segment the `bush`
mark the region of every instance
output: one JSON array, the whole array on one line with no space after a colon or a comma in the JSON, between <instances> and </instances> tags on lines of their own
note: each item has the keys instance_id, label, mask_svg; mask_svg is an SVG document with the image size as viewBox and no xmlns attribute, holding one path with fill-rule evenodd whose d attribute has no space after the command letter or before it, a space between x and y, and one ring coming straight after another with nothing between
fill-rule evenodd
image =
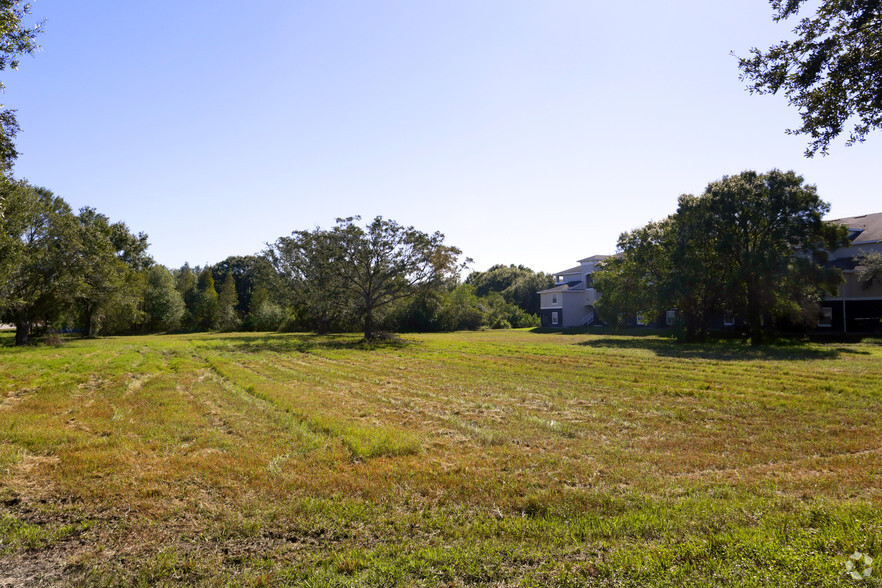
<instances>
[{"instance_id":1,"label":"bush","mask_svg":"<svg viewBox=\"0 0 882 588\"><path fill-rule=\"evenodd\" d=\"M250 323L252 328L257 331L271 331L282 330L283 322L287 323L285 312L279 305L268 301L265 301L260 303L250 316ZM291 318L297 318L293 314Z\"/></svg>"}]
</instances>

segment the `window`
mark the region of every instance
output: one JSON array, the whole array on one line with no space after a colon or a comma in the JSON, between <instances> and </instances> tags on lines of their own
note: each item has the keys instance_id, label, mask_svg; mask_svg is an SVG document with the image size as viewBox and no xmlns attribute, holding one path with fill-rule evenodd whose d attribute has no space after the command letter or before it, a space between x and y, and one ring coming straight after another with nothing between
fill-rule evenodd
<instances>
[{"instance_id":1,"label":"window","mask_svg":"<svg viewBox=\"0 0 882 588\"><path fill-rule=\"evenodd\" d=\"M723 326L734 326L734 312L731 310L725 310L723 314Z\"/></svg>"},{"instance_id":2,"label":"window","mask_svg":"<svg viewBox=\"0 0 882 588\"><path fill-rule=\"evenodd\" d=\"M676 310L667 310L666 313L666 325L669 326L674 326L675 324L676 314Z\"/></svg>"},{"instance_id":3,"label":"window","mask_svg":"<svg viewBox=\"0 0 882 588\"><path fill-rule=\"evenodd\" d=\"M552 304L557 304L558 300L558 296L555 292L555 294L552 294Z\"/></svg>"},{"instance_id":4,"label":"window","mask_svg":"<svg viewBox=\"0 0 882 588\"><path fill-rule=\"evenodd\" d=\"M818 323L819 327L832 327L832 307L825 306L820 308L821 314Z\"/></svg>"},{"instance_id":5,"label":"window","mask_svg":"<svg viewBox=\"0 0 882 588\"><path fill-rule=\"evenodd\" d=\"M556 311L551 313L551 319L552 325L558 325L558 311L557 313Z\"/></svg>"}]
</instances>

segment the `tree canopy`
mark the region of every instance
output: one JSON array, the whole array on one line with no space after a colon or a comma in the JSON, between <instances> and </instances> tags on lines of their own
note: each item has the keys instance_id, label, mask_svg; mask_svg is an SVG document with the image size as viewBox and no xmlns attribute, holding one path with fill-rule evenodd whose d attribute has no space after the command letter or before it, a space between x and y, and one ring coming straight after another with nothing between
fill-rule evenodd
<instances>
[{"instance_id":1,"label":"tree canopy","mask_svg":"<svg viewBox=\"0 0 882 588\"><path fill-rule=\"evenodd\" d=\"M537 273L529 268L522 265L515 266L514 264L508 266L497 264L482 272L471 272L465 282L475 286L475 294L481 298L495 292L500 293L506 302L516 305L529 314L537 314L540 309L540 304L538 291L550 287L553 283L553 277L541 272Z\"/></svg>"},{"instance_id":2,"label":"tree canopy","mask_svg":"<svg viewBox=\"0 0 882 588\"><path fill-rule=\"evenodd\" d=\"M59 319L72 303L74 294L77 290L79 278L72 263L79 239L76 219L67 203L45 188L34 188L23 182L14 182L4 179L5 214L2 219L4 247L3 265L5 278L0 284L0 317L16 325L16 345L26 344L35 326Z\"/></svg>"},{"instance_id":3,"label":"tree canopy","mask_svg":"<svg viewBox=\"0 0 882 588\"><path fill-rule=\"evenodd\" d=\"M760 341L781 321L797 321L805 309L817 304L824 293L834 290L842 279L839 271L826 265L827 252L846 243L847 231L843 226L825 222L821 218L830 208L818 196L814 186L804 184L803 178L794 173L774 170L764 174L748 171L710 183L701 197L686 195L680 197L677 212L667 219L622 235L619 240L621 255L608 261L597 275L598 287L603 294L598 305L603 315L614 321L623 314L639 312L654 314L675 308L680 315L687 339L700 338L708 331L712 314L729 310L740 315L753 341Z\"/></svg>"},{"instance_id":4,"label":"tree canopy","mask_svg":"<svg viewBox=\"0 0 882 588\"><path fill-rule=\"evenodd\" d=\"M797 39L781 42L765 51L755 47L750 50L751 57L739 58L739 67L751 93L772 94L783 91L791 105L798 108L803 124L799 129L788 129L787 133L810 136L811 140L805 155L810 157L819 152L826 155L831 141L841 134L851 118L854 122L848 136L847 145L864 141L869 132L882 127L882 0L823 0L814 16L801 19L793 30ZM798 15L806 0L771 0L775 21L782 21Z\"/></svg>"},{"instance_id":5,"label":"tree canopy","mask_svg":"<svg viewBox=\"0 0 882 588\"><path fill-rule=\"evenodd\" d=\"M439 232L428 234L378 216L364 227L358 225L359 217L337 219L337 225L329 230L295 231L291 236L278 239L268 253L274 264L297 293L299 301L308 311L320 330L327 327L332 320L343 318L348 314L361 324L366 340L373 339L378 317L394 302L408 298L423 290L455 277L461 267L458 263L461 252L458 248L444 244L444 235Z\"/></svg>"}]
</instances>

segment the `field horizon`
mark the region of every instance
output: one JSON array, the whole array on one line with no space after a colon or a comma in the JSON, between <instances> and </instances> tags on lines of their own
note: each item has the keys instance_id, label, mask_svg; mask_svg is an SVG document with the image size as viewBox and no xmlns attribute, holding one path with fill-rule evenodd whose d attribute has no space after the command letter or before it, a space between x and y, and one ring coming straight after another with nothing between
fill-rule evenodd
<instances>
[{"instance_id":1,"label":"field horizon","mask_svg":"<svg viewBox=\"0 0 882 588\"><path fill-rule=\"evenodd\" d=\"M59 346L11 347L11 333L0 334L0 585L467 586L840 586L851 581L845 564L852 553L882 556L882 345L879 340L808 342L753 347L734 342L679 344L659 335L574 334L503 330L402 336L401 340L369 345L354 335L228 333L69 339ZM855 584L880 585L878 572Z\"/></svg>"}]
</instances>

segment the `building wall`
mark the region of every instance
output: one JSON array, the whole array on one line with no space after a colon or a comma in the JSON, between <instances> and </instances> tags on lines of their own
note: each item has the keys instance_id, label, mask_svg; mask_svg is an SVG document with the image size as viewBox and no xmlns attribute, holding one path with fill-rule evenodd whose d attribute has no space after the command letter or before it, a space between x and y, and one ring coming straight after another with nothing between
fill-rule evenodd
<instances>
[{"instance_id":1,"label":"building wall","mask_svg":"<svg viewBox=\"0 0 882 588\"><path fill-rule=\"evenodd\" d=\"M563 304L563 293L558 291L557 296L557 302L555 303L552 302L553 293L546 293L540 294L540 308L544 309L549 308L562 308Z\"/></svg>"},{"instance_id":2,"label":"building wall","mask_svg":"<svg viewBox=\"0 0 882 588\"><path fill-rule=\"evenodd\" d=\"M585 299L585 291L565 292L564 315L564 322L566 327L576 327L584 325L584 317L587 311L584 301Z\"/></svg>"},{"instance_id":3,"label":"building wall","mask_svg":"<svg viewBox=\"0 0 882 588\"><path fill-rule=\"evenodd\" d=\"M868 288L864 288L858 283L857 272L844 272L845 283L839 286L838 298L859 298L882 299L882 281L876 279L873 285Z\"/></svg>"}]
</instances>

